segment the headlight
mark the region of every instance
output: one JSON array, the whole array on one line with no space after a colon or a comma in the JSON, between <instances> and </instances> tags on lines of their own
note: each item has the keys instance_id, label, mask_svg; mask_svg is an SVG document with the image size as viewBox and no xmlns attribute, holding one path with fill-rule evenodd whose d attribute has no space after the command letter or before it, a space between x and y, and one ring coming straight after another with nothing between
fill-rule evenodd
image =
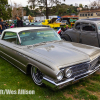
<instances>
[{"instance_id":1,"label":"headlight","mask_svg":"<svg viewBox=\"0 0 100 100\"><path fill-rule=\"evenodd\" d=\"M72 70L69 68L68 67L65 71L65 77L70 78L72 75Z\"/></svg>"},{"instance_id":2,"label":"headlight","mask_svg":"<svg viewBox=\"0 0 100 100\"><path fill-rule=\"evenodd\" d=\"M57 75L57 78L59 81L62 80L63 76L63 74L61 70Z\"/></svg>"}]
</instances>

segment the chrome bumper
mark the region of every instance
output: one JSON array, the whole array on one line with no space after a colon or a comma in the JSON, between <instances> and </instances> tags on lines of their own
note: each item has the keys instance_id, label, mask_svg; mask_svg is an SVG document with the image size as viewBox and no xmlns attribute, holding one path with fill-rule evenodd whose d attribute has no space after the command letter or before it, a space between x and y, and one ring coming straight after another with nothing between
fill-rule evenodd
<instances>
[{"instance_id":1,"label":"chrome bumper","mask_svg":"<svg viewBox=\"0 0 100 100\"><path fill-rule=\"evenodd\" d=\"M94 70L90 70L85 73L80 75L73 78L67 79L65 81L57 83L52 80L48 79L49 78L43 77L43 78L42 82L53 89L60 89L75 82L90 75L97 71L98 69L99 71L100 63L97 67L96 66Z\"/></svg>"}]
</instances>

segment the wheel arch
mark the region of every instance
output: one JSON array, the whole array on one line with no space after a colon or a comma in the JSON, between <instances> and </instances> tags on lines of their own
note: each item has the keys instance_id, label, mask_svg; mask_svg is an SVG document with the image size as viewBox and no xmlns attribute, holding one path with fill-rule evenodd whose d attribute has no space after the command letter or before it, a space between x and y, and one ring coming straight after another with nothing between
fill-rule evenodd
<instances>
[{"instance_id":1,"label":"wheel arch","mask_svg":"<svg viewBox=\"0 0 100 100\"><path fill-rule=\"evenodd\" d=\"M29 74L31 74L31 67L33 66L39 69L38 67L30 63L28 64L27 65L26 73Z\"/></svg>"},{"instance_id":2,"label":"wheel arch","mask_svg":"<svg viewBox=\"0 0 100 100\"><path fill-rule=\"evenodd\" d=\"M26 72L27 74L31 74L31 68L33 65L32 64L28 64L27 67Z\"/></svg>"},{"instance_id":3,"label":"wheel arch","mask_svg":"<svg viewBox=\"0 0 100 100\"><path fill-rule=\"evenodd\" d=\"M71 41L72 43L72 37L71 39L70 35L66 34L64 34L60 37L63 39L63 38L67 41ZM68 40L65 39L68 38Z\"/></svg>"}]
</instances>

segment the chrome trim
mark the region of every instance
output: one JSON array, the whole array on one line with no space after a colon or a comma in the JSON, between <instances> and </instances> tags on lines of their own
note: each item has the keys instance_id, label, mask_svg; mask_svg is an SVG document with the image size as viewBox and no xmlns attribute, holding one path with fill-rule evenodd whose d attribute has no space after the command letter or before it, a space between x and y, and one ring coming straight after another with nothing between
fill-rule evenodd
<instances>
[{"instance_id":1,"label":"chrome trim","mask_svg":"<svg viewBox=\"0 0 100 100\"><path fill-rule=\"evenodd\" d=\"M21 40L19 34L17 33L18 40L19 40L21 46Z\"/></svg>"},{"instance_id":2,"label":"chrome trim","mask_svg":"<svg viewBox=\"0 0 100 100\"><path fill-rule=\"evenodd\" d=\"M90 63L98 58L99 60L99 56L95 58L90 61Z\"/></svg>"},{"instance_id":3,"label":"chrome trim","mask_svg":"<svg viewBox=\"0 0 100 100\"><path fill-rule=\"evenodd\" d=\"M56 83L53 81L44 77L43 78L43 79L57 86L61 85L74 80L74 78L70 79L68 79L65 81L60 83Z\"/></svg>"},{"instance_id":4,"label":"chrome trim","mask_svg":"<svg viewBox=\"0 0 100 100\"><path fill-rule=\"evenodd\" d=\"M0 52L12 59L24 66L26 67L27 66L23 64L17 60L13 58L5 53L1 51ZM1 55L0 54L0 56L1 56ZM6 59L6 58L5 57L5 59Z\"/></svg>"},{"instance_id":5,"label":"chrome trim","mask_svg":"<svg viewBox=\"0 0 100 100\"><path fill-rule=\"evenodd\" d=\"M70 84L71 84L76 81L86 77L92 74L98 70L99 70L100 64L96 67L95 68L94 70L90 70L83 74L77 76L73 78L67 79L65 81L57 83L56 82L45 77L44 76L42 82L48 86L49 86L54 89L60 89ZM81 77L79 78L75 80L75 78L78 78L76 77ZM80 76L85 75L82 77Z\"/></svg>"},{"instance_id":6,"label":"chrome trim","mask_svg":"<svg viewBox=\"0 0 100 100\"><path fill-rule=\"evenodd\" d=\"M2 56L0 54L1 57L13 65L25 74L28 74L26 72L21 69L11 62Z\"/></svg>"},{"instance_id":7,"label":"chrome trim","mask_svg":"<svg viewBox=\"0 0 100 100\"><path fill-rule=\"evenodd\" d=\"M70 65L70 66L68 66L67 65L65 66L66 67L60 68L61 70L65 70L66 68L70 68L70 69L73 68L73 66L79 65L79 64L84 64L84 63L90 64L90 61L87 61L87 62L82 62L78 64L75 64L75 65ZM67 67L66 66L67 66Z\"/></svg>"}]
</instances>

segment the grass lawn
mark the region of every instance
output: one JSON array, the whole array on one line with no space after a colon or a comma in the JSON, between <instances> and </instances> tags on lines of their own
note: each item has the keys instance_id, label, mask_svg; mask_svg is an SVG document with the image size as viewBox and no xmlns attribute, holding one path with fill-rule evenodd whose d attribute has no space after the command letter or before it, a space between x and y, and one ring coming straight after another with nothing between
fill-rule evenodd
<instances>
[{"instance_id":1,"label":"grass lawn","mask_svg":"<svg viewBox=\"0 0 100 100\"><path fill-rule=\"evenodd\" d=\"M30 75L26 75L12 65L8 63L8 62L1 58L0 59L0 90L2 90L9 89L18 91L18 89L34 90L35 92L35 94L28 94L30 95L24 94L19 94L21 95L15 94L4 94L6 95L0 94L0 100L100 100L100 75L97 73L94 74L87 78L83 79L76 83L72 85L68 86L63 89L55 91L54 91L49 88L45 86L44 87L40 87L34 84L34 82L32 80Z\"/></svg>"}]
</instances>

